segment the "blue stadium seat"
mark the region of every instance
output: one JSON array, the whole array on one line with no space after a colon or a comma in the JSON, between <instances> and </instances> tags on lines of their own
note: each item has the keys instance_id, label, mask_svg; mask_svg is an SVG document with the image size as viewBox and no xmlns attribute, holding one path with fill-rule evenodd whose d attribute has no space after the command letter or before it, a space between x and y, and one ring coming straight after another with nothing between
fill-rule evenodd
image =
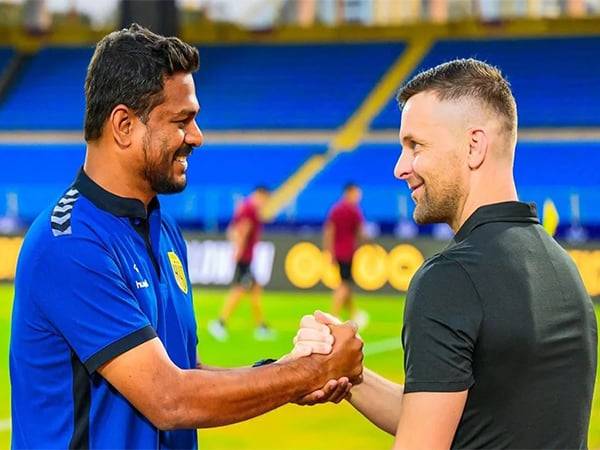
<instances>
[{"instance_id":1,"label":"blue stadium seat","mask_svg":"<svg viewBox=\"0 0 600 450\"><path fill-rule=\"evenodd\" d=\"M273 189L277 187L291 175L313 154L322 153L326 150L326 145L268 144L210 144L195 151L190 160L188 175L188 186L182 196L163 196L163 205L179 220L186 223L207 223L213 226L230 220L237 200L248 193L255 187L261 184Z\"/></svg>"},{"instance_id":2,"label":"blue stadium seat","mask_svg":"<svg viewBox=\"0 0 600 450\"><path fill-rule=\"evenodd\" d=\"M207 129L330 129L339 127L351 115L404 48L402 43L382 44L254 45L200 47L201 68L196 77L198 96L203 109L199 119L200 126Z\"/></svg>"},{"instance_id":3,"label":"blue stadium seat","mask_svg":"<svg viewBox=\"0 0 600 450\"><path fill-rule=\"evenodd\" d=\"M248 193L260 183L275 188L291 175L311 155L324 152L326 148L320 145L294 145L210 144L196 150L189 162L188 187L182 194L175 196L163 196L163 207L183 223L206 223L215 224L230 220L235 200ZM46 207L56 200L73 179L84 160L85 148L83 144L0 144L0 166L3 170L0 179L0 217L6 213L9 193L17 195L19 217L26 222L30 222Z\"/></svg>"},{"instance_id":4,"label":"blue stadium seat","mask_svg":"<svg viewBox=\"0 0 600 450\"><path fill-rule=\"evenodd\" d=\"M362 206L367 219L374 221L396 221L398 216L398 201L401 196L409 196L409 192L405 185L394 178L393 171L400 149L398 145L384 144L364 144L353 152L339 154L307 187L297 199L295 209L297 214L296 220L303 222L318 222L322 221L330 207L340 196L344 185L350 181L355 182L363 187L363 199Z\"/></svg>"},{"instance_id":5,"label":"blue stadium seat","mask_svg":"<svg viewBox=\"0 0 600 450\"><path fill-rule=\"evenodd\" d=\"M14 55L14 50L11 48L0 47L0 76L1 76L4 70Z\"/></svg>"},{"instance_id":6,"label":"blue stadium seat","mask_svg":"<svg viewBox=\"0 0 600 450\"><path fill-rule=\"evenodd\" d=\"M600 142L519 142L517 149L515 168L515 176L520 199L537 202L539 209L547 197L555 202L562 220L567 222L571 221L571 195L577 195L580 203L582 224L600 224ZM312 181L298 198L295 205L295 220L299 222L321 222L330 207L340 196L342 187L347 181L355 181L363 187L364 197L362 204L366 217L372 221L391 223L398 222L400 207L403 201L408 205L408 212L411 216L414 205L405 182L394 179L393 170L401 148L396 144L365 144L352 153L341 154Z\"/></svg>"},{"instance_id":7,"label":"blue stadium seat","mask_svg":"<svg viewBox=\"0 0 600 450\"><path fill-rule=\"evenodd\" d=\"M474 57L498 66L509 79L517 102L521 127L587 127L600 126L600 57L600 37L583 37L576 38L514 39L484 40L450 40L437 42L416 70L420 71L455 58ZM399 128L400 114L395 99L392 99L371 125L373 129Z\"/></svg>"},{"instance_id":8,"label":"blue stadium seat","mask_svg":"<svg viewBox=\"0 0 600 450\"><path fill-rule=\"evenodd\" d=\"M229 220L236 200L260 183L276 188L312 155L326 151L325 145L293 145L209 144L195 152L191 158L188 176L188 187L183 194L163 197L163 207L184 224L207 224L212 226ZM395 144L365 144L354 152L339 155L310 183L291 207L279 217L279 221L291 220L297 223L314 223L322 221L331 205L340 197L342 186L349 181L355 181L363 187L364 195L362 206L368 220L391 224L397 222L402 203L408 206L408 215L412 214L414 206L405 183L394 179L393 169L399 154L399 146ZM525 201L534 201L540 206L547 197L553 199L564 222L570 222L572 195L578 195L582 224L600 225L600 156L600 142L519 142L515 165L515 176L520 197ZM1 144L0 149L0 167L6 168L0 178L0 216L5 215L10 192L17 195L19 216L26 222L30 222L45 207L56 199L73 178L84 159L84 146L80 144L47 144L39 145Z\"/></svg>"},{"instance_id":9,"label":"blue stadium seat","mask_svg":"<svg viewBox=\"0 0 600 450\"><path fill-rule=\"evenodd\" d=\"M8 94L4 102L0 103L0 129L7 130L81 130L83 126L84 106L85 102L84 91L84 83L87 66L93 52L92 48L49 48L42 50L29 61L25 67L21 76Z\"/></svg>"},{"instance_id":10,"label":"blue stadium seat","mask_svg":"<svg viewBox=\"0 0 600 450\"><path fill-rule=\"evenodd\" d=\"M349 117L390 65L401 53L404 47L403 43L379 44L290 45L283 46L267 45L214 46L201 48L201 69L196 75L198 96L203 109L199 118L199 125L205 129L263 129L282 128L331 129L340 126ZM46 48L34 56L0 108L0 129L79 130L83 127L84 107L84 84L86 69L93 52L92 48Z\"/></svg>"}]
</instances>

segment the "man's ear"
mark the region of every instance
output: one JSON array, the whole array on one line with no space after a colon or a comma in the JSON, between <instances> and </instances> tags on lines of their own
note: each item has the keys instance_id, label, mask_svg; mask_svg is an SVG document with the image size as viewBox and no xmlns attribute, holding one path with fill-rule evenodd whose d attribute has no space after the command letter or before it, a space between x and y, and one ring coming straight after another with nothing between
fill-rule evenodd
<instances>
[{"instance_id":1,"label":"man's ear","mask_svg":"<svg viewBox=\"0 0 600 450\"><path fill-rule=\"evenodd\" d=\"M128 107L122 104L116 105L112 111L107 125L112 132L113 140L122 148L126 148L131 145L133 132L133 126L137 118L134 112Z\"/></svg>"},{"instance_id":2,"label":"man's ear","mask_svg":"<svg viewBox=\"0 0 600 450\"><path fill-rule=\"evenodd\" d=\"M473 129L469 131L469 147L468 164L470 169L473 170L478 169L483 163L487 155L489 142L485 130L481 129Z\"/></svg>"}]
</instances>

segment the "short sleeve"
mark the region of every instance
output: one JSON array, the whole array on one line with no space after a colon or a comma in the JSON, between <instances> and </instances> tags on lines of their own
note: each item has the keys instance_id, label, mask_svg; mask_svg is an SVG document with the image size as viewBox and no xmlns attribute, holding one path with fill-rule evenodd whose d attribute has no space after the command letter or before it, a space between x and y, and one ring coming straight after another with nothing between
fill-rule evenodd
<instances>
[{"instance_id":1,"label":"short sleeve","mask_svg":"<svg viewBox=\"0 0 600 450\"><path fill-rule=\"evenodd\" d=\"M478 294L469 276L458 263L439 255L424 264L412 280L407 296L402 335L404 349L405 383L405 392L456 392L465 390L471 387L475 381L472 368L473 355L482 318L482 312Z\"/></svg>"},{"instance_id":2,"label":"short sleeve","mask_svg":"<svg viewBox=\"0 0 600 450\"><path fill-rule=\"evenodd\" d=\"M358 228L365 222L363 214L360 208L357 207L355 211L355 219L357 228Z\"/></svg>"},{"instance_id":3,"label":"short sleeve","mask_svg":"<svg viewBox=\"0 0 600 450\"><path fill-rule=\"evenodd\" d=\"M114 258L100 243L90 239L75 237L58 238L44 250L37 263L38 281L32 289L37 306L55 331L63 336L89 373L93 373L97 368L119 355L157 336L148 317L141 309L137 300L129 288L125 279Z\"/></svg>"},{"instance_id":4,"label":"short sleeve","mask_svg":"<svg viewBox=\"0 0 600 450\"><path fill-rule=\"evenodd\" d=\"M336 225L337 213L337 208L333 207L329 210L329 211L326 218L326 222L329 223L333 224L334 226Z\"/></svg>"}]
</instances>

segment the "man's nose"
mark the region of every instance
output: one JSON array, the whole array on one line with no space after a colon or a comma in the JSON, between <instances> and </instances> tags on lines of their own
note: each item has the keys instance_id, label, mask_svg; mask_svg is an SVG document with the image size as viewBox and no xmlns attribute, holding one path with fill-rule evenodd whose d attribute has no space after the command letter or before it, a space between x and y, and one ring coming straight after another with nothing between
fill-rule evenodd
<instances>
[{"instance_id":1,"label":"man's nose","mask_svg":"<svg viewBox=\"0 0 600 450\"><path fill-rule=\"evenodd\" d=\"M185 143L194 147L202 146L203 142L203 134L195 120L193 120L190 124L185 136Z\"/></svg>"},{"instance_id":2,"label":"man's nose","mask_svg":"<svg viewBox=\"0 0 600 450\"><path fill-rule=\"evenodd\" d=\"M402 180L406 180L410 176L412 172L412 164L413 158L406 151L402 151L394 169L394 176L398 179Z\"/></svg>"}]
</instances>

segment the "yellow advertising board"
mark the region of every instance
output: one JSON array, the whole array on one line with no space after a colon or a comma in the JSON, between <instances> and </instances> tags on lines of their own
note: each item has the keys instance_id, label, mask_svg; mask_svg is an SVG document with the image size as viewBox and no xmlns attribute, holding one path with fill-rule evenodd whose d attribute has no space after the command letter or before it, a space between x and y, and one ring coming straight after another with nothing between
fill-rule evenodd
<instances>
[{"instance_id":1,"label":"yellow advertising board","mask_svg":"<svg viewBox=\"0 0 600 450\"><path fill-rule=\"evenodd\" d=\"M299 241L291 235L284 238L278 237L259 244L267 257L259 258L264 263L258 269L265 284L274 289L298 288L302 289L325 288L334 288L340 283L339 272L330 255L323 251L313 242ZM357 286L366 291L377 291L383 289L405 292L408 288L411 279L426 258L433 254L431 250L418 243L389 244L393 240L386 240L386 248L379 244L366 244L360 247L355 254L352 267L352 275ZM600 297L600 246L591 244L582 248L572 248L567 250L577 266L587 290L592 297ZM22 236L0 236L0 280L10 281L14 280L18 255L23 241ZM200 240L188 241L188 258L190 265L190 278L193 283L221 285L227 285L230 277L206 282L205 277L197 276L198 268L194 261L195 251L204 247L196 245L205 241L201 237ZM206 241L212 250L221 248L216 241ZM204 251L197 259L204 261L210 255ZM224 258L225 262L229 263L231 258ZM233 273L233 267L227 271Z\"/></svg>"}]
</instances>

